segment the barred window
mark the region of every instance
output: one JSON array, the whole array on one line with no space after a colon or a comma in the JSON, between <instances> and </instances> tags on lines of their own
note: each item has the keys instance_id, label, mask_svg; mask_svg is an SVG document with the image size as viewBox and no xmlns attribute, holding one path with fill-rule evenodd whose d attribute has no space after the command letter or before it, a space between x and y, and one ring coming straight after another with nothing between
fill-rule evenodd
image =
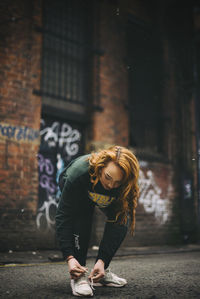
<instances>
[{"instance_id":1,"label":"barred window","mask_svg":"<svg viewBox=\"0 0 200 299\"><path fill-rule=\"evenodd\" d=\"M68 101L72 103L86 104L88 84L88 80L90 39L90 28L89 24L90 14L90 0L59 0L55 1L51 0L44 0L44 12L43 25L44 31L42 73L42 78L41 87L43 95L53 99L64 101Z\"/></svg>"}]
</instances>

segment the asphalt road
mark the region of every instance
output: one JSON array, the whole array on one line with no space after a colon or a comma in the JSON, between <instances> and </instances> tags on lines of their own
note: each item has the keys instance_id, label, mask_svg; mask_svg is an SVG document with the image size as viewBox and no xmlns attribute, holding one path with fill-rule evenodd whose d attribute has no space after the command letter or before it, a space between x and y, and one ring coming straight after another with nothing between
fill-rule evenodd
<instances>
[{"instance_id":1,"label":"asphalt road","mask_svg":"<svg viewBox=\"0 0 200 299\"><path fill-rule=\"evenodd\" d=\"M99 299L118 298L122 299L131 298L146 298L151 299L170 298L200 298L200 252L188 252L184 253L154 254L150 255L115 258L112 262L111 266L111 270L115 273L120 275L128 280L128 285L120 289L104 287L96 287L94 298ZM69 277L66 264L62 263L44 263L29 265L9 265L0 267L0 298L40 298L44 299L49 298L59 299L74 298L71 294L71 290L69 284ZM87 267L91 268L95 259L89 259Z\"/></svg>"}]
</instances>

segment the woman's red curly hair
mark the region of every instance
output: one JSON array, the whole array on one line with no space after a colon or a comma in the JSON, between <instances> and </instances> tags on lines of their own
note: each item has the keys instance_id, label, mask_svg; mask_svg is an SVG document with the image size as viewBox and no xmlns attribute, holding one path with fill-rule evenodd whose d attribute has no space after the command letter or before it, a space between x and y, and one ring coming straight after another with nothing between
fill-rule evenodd
<instances>
[{"instance_id":1,"label":"woman's red curly hair","mask_svg":"<svg viewBox=\"0 0 200 299\"><path fill-rule=\"evenodd\" d=\"M137 202L139 195L138 179L139 175L139 164L137 159L133 153L125 147L118 146L114 146L107 149L101 150L96 153L92 153L89 159L90 167L90 173L91 181L94 187L98 183L100 177L101 169L106 166L108 162L112 161L123 170L124 175L122 183L120 187L119 203L119 208L117 212L117 220L120 215L121 223L127 223L128 215L130 216L130 224L131 232L134 233L135 223L135 211L137 206Z\"/></svg>"}]
</instances>

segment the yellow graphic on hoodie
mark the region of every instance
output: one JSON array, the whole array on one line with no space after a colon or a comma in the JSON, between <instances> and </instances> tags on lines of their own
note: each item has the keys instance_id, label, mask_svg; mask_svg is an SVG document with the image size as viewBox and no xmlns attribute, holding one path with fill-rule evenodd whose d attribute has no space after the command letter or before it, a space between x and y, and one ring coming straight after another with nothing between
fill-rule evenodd
<instances>
[{"instance_id":1,"label":"yellow graphic on hoodie","mask_svg":"<svg viewBox=\"0 0 200 299\"><path fill-rule=\"evenodd\" d=\"M116 197L111 197L106 195L98 194L99 193L88 192L89 194L89 198L94 202L100 207L106 207L111 204L111 203L115 198Z\"/></svg>"}]
</instances>

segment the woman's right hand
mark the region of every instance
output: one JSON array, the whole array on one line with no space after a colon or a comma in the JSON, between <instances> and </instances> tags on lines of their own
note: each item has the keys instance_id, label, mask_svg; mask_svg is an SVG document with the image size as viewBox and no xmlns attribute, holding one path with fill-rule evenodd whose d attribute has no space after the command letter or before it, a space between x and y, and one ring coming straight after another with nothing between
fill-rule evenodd
<instances>
[{"instance_id":1,"label":"woman's right hand","mask_svg":"<svg viewBox=\"0 0 200 299\"><path fill-rule=\"evenodd\" d=\"M79 278L81 276L86 272L87 272L87 268L80 265L78 261L73 257L74 258L70 258L67 263L68 263L68 267L71 279L75 279L75 280Z\"/></svg>"}]
</instances>

